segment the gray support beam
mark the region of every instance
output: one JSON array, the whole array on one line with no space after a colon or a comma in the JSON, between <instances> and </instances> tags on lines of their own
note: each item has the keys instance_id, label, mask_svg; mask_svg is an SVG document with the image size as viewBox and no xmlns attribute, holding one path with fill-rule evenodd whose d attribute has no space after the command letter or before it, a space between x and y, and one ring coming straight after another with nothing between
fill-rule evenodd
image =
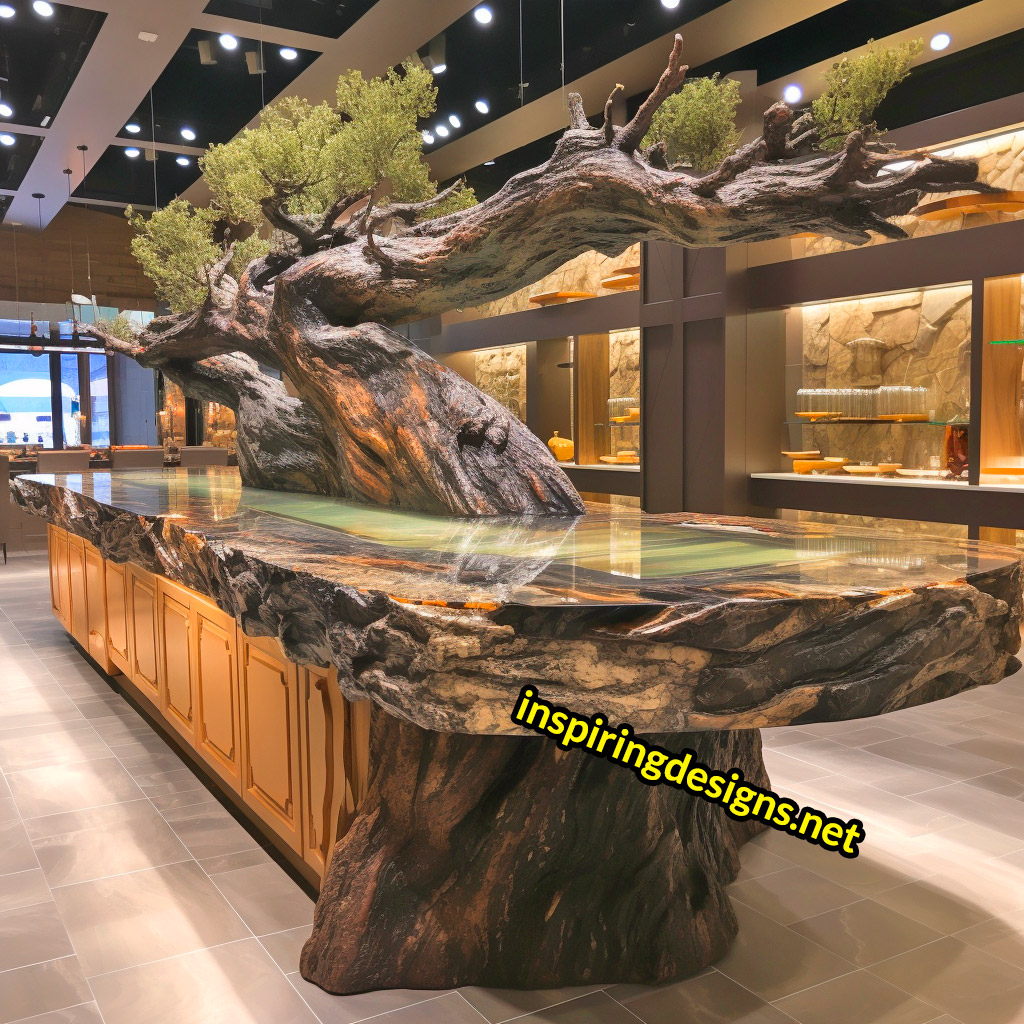
<instances>
[{"instance_id":1,"label":"gray support beam","mask_svg":"<svg viewBox=\"0 0 1024 1024\"><path fill-rule=\"evenodd\" d=\"M156 381L154 371L141 366L133 360L116 354L111 361L111 386L110 405L112 437L119 444L142 444L154 446L158 443L157 438Z\"/></svg>"}]
</instances>

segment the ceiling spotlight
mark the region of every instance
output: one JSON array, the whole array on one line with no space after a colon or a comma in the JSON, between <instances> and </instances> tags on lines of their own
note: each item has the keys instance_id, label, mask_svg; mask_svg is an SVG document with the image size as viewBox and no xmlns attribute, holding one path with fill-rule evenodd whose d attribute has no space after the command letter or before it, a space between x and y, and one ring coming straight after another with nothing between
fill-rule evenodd
<instances>
[{"instance_id":1,"label":"ceiling spotlight","mask_svg":"<svg viewBox=\"0 0 1024 1024\"><path fill-rule=\"evenodd\" d=\"M491 166L495 164L495 160L489 160L484 162L484 166Z\"/></svg>"},{"instance_id":2,"label":"ceiling spotlight","mask_svg":"<svg viewBox=\"0 0 1024 1024\"><path fill-rule=\"evenodd\" d=\"M208 66L217 64L217 61L213 54L210 40L206 39L200 39L197 44L201 65Z\"/></svg>"},{"instance_id":3,"label":"ceiling spotlight","mask_svg":"<svg viewBox=\"0 0 1024 1024\"><path fill-rule=\"evenodd\" d=\"M948 33L942 32L934 35L930 41L930 48L934 51L941 51L946 49L951 43L951 37Z\"/></svg>"},{"instance_id":4,"label":"ceiling spotlight","mask_svg":"<svg viewBox=\"0 0 1024 1024\"><path fill-rule=\"evenodd\" d=\"M662 6L667 9L672 10L677 9L680 5L681 0L661 0Z\"/></svg>"},{"instance_id":5,"label":"ceiling spotlight","mask_svg":"<svg viewBox=\"0 0 1024 1024\"><path fill-rule=\"evenodd\" d=\"M14 8L8 4L0 4L0 18L8 19L13 17L16 12Z\"/></svg>"},{"instance_id":6,"label":"ceiling spotlight","mask_svg":"<svg viewBox=\"0 0 1024 1024\"><path fill-rule=\"evenodd\" d=\"M421 133L424 143L428 145L435 143L435 136L430 132L424 129Z\"/></svg>"},{"instance_id":7,"label":"ceiling spotlight","mask_svg":"<svg viewBox=\"0 0 1024 1024\"><path fill-rule=\"evenodd\" d=\"M486 5L480 5L474 9L473 14L474 18L479 24L484 25L490 24L493 19L493 13L490 7Z\"/></svg>"},{"instance_id":8,"label":"ceiling spotlight","mask_svg":"<svg viewBox=\"0 0 1024 1024\"><path fill-rule=\"evenodd\" d=\"M13 109L7 102L0 101L0 116L8 118L13 116Z\"/></svg>"},{"instance_id":9,"label":"ceiling spotlight","mask_svg":"<svg viewBox=\"0 0 1024 1024\"><path fill-rule=\"evenodd\" d=\"M475 108L479 113L484 114L489 113L489 103L484 99L479 99L474 104Z\"/></svg>"},{"instance_id":10,"label":"ceiling spotlight","mask_svg":"<svg viewBox=\"0 0 1024 1024\"><path fill-rule=\"evenodd\" d=\"M124 152L126 156L133 159L138 157L140 154L140 150L135 147L127 147Z\"/></svg>"},{"instance_id":11,"label":"ceiling spotlight","mask_svg":"<svg viewBox=\"0 0 1024 1024\"><path fill-rule=\"evenodd\" d=\"M0 145L8 147L15 145L16 140L14 136L6 133L0 134Z\"/></svg>"},{"instance_id":12,"label":"ceiling spotlight","mask_svg":"<svg viewBox=\"0 0 1024 1024\"><path fill-rule=\"evenodd\" d=\"M176 163L180 166L184 167L189 166L191 162L189 158L185 156L178 156L176 159Z\"/></svg>"},{"instance_id":13,"label":"ceiling spotlight","mask_svg":"<svg viewBox=\"0 0 1024 1024\"><path fill-rule=\"evenodd\" d=\"M435 133L439 136L443 138L448 137L450 133L448 127L442 123L435 126Z\"/></svg>"},{"instance_id":14,"label":"ceiling spotlight","mask_svg":"<svg viewBox=\"0 0 1024 1024\"><path fill-rule=\"evenodd\" d=\"M448 118L449 123L452 127L457 129L461 128L462 124L461 120L456 114L451 114Z\"/></svg>"},{"instance_id":15,"label":"ceiling spotlight","mask_svg":"<svg viewBox=\"0 0 1024 1024\"><path fill-rule=\"evenodd\" d=\"M227 50L235 50L238 46L238 41L236 37L227 33L219 35L219 42L222 47Z\"/></svg>"},{"instance_id":16,"label":"ceiling spotlight","mask_svg":"<svg viewBox=\"0 0 1024 1024\"><path fill-rule=\"evenodd\" d=\"M141 131L141 126L137 123L131 122L125 125L125 130L130 134L139 134Z\"/></svg>"},{"instance_id":17,"label":"ceiling spotlight","mask_svg":"<svg viewBox=\"0 0 1024 1024\"><path fill-rule=\"evenodd\" d=\"M39 15L43 17L51 17L54 13L54 7L46 0L34 0L33 5L33 10Z\"/></svg>"},{"instance_id":18,"label":"ceiling spotlight","mask_svg":"<svg viewBox=\"0 0 1024 1024\"><path fill-rule=\"evenodd\" d=\"M783 91L783 99L787 104L794 105L800 102L803 96L802 88L797 84L793 83L786 86Z\"/></svg>"},{"instance_id":19,"label":"ceiling spotlight","mask_svg":"<svg viewBox=\"0 0 1024 1024\"><path fill-rule=\"evenodd\" d=\"M282 47L279 52L283 59L291 61L297 59L298 55L298 51L294 48L290 47Z\"/></svg>"},{"instance_id":20,"label":"ceiling spotlight","mask_svg":"<svg viewBox=\"0 0 1024 1024\"><path fill-rule=\"evenodd\" d=\"M184 127L179 131L182 138L188 141L193 141L196 139L196 135L195 131L188 127Z\"/></svg>"},{"instance_id":21,"label":"ceiling spotlight","mask_svg":"<svg viewBox=\"0 0 1024 1024\"><path fill-rule=\"evenodd\" d=\"M442 74L446 71L447 67L446 63L439 63L434 65L431 69L432 73L436 75Z\"/></svg>"}]
</instances>

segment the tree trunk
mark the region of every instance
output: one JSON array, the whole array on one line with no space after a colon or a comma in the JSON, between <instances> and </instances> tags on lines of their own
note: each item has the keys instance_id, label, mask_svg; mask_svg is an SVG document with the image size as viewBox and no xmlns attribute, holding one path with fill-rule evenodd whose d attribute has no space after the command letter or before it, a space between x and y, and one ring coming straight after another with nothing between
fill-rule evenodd
<instances>
[{"instance_id":1,"label":"tree trunk","mask_svg":"<svg viewBox=\"0 0 1024 1024\"><path fill-rule=\"evenodd\" d=\"M540 989L596 983L656 984L691 974L725 955L738 928L724 887L738 874L738 849L762 827L732 820L716 806L670 787L642 785L630 770L539 737L470 736L427 731L377 710L372 722L370 788L350 828L336 846L319 896L312 935L302 952L301 975L331 992L345 994L380 988L437 989L468 985ZM695 749L701 762L725 771L738 767L752 784L767 785L758 730L653 735L648 739L671 750Z\"/></svg>"}]
</instances>

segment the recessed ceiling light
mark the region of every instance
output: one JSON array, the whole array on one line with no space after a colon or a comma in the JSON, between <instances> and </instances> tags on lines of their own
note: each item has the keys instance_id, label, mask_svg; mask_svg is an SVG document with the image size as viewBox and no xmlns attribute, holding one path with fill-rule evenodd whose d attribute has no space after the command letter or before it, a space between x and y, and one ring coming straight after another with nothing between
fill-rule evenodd
<instances>
[{"instance_id":1,"label":"recessed ceiling light","mask_svg":"<svg viewBox=\"0 0 1024 1024\"><path fill-rule=\"evenodd\" d=\"M220 35L219 38L220 45L227 50L235 50L238 46L238 42L237 38L230 34L225 33Z\"/></svg>"},{"instance_id":2,"label":"recessed ceiling light","mask_svg":"<svg viewBox=\"0 0 1024 1024\"><path fill-rule=\"evenodd\" d=\"M442 138L446 137L450 134L447 126L440 123L435 126L435 133Z\"/></svg>"},{"instance_id":3,"label":"recessed ceiling light","mask_svg":"<svg viewBox=\"0 0 1024 1024\"><path fill-rule=\"evenodd\" d=\"M159 37L158 34L147 31L139 31L138 36L139 40L148 43L152 43L157 41Z\"/></svg>"},{"instance_id":4,"label":"recessed ceiling light","mask_svg":"<svg viewBox=\"0 0 1024 1024\"><path fill-rule=\"evenodd\" d=\"M474 104L475 108L479 113L484 114L489 113L489 103L484 99L479 99Z\"/></svg>"},{"instance_id":5,"label":"recessed ceiling light","mask_svg":"<svg viewBox=\"0 0 1024 1024\"><path fill-rule=\"evenodd\" d=\"M8 19L14 17L16 12L14 8L7 4L0 4L0 18Z\"/></svg>"},{"instance_id":6,"label":"recessed ceiling light","mask_svg":"<svg viewBox=\"0 0 1024 1024\"><path fill-rule=\"evenodd\" d=\"M951 42L951 37L948 33L942 32L934 35L930 41L930 48L934 51L941 51L947 48Z\"/></svg>"},{"instance_id":7,"label":"recessed ceiling light","mask_svg":"<svg viewBox=\"0 0 1024 1024\"><path fill-rule=\"evenodd\" d=\"M137 134L141 132L141 126L137 123L131 122L125 125L125 129L128 133L133 134Z\"/></svg>"},{"instance_id":8,"label":"recessed ceiling light","mask_svg":"<svg viewBox=\"0 0 1024 1024\"><path fill-rule=\"evenodd\" d=\"M436 75L441 74L445 72L447 67L446 63L436 63L432 68L432 73Z\"/></svg>"},{"instance_id":9,"label":"recessed ceiling light","mask_svg":"<svg viewBox=\"0 0 1024 1024\"><path fill-rule=\"evenodd\" d=\"M803 96L802 88L798 84L792 83L783 88L783 98L786 103L791 105L799 103Z\"/></svg>"},{"instance_id":10,"label":"recessed ceiling light","mask_svg":"<svg viewBox=\"0 0 1024 1024\"><path fill-rule=\"evenodd\" d=\"M34 0L33 5L33 10L42 17L51 17L54 13L54 7L46 0Z\"/></svg>"},{"instance_id":11,"label":"recessed ceiling light","mask_svg":"<svg viewBox=\"0 0 1024 1024\"><path fill-rule=\"evenodd\" d=\"M473 14L474 18L479 24L484 25L490 24L493 19L493 13L490 7L486 5L481 5L474 9Z\"/></svg>"},{"instance_id":12,"label":"recessed ceiling light","mask_svg":"<svg viewBox=\"0 0 1024 1024\"><path fill-rule=\"evenodd\" d=\"M491 166L495 164L495 160L489 160L484 162L484 166Z\"/></svg>"},{"instance_id":13,"label":"recessed ceiling light","mask_svg":"<svg viewBox=\"0 0 1024 1024\"><path fill-rule=\"evenodd\" d=\"M0 145L9 147L15 145L16 140L14 136L6 133L0 134Z\"/></svg>"},{"instance_id":14,"label":"recessed ceiling light","mask_svg":"<svg viewBox=\"0 0 1024 1024\"><path fill-rule=\"evenodd\" d=\"M677 9L680 5L681 0L661 0L662 6L667 9L672 10Z\"/></svg>"},{"instance_id":15,"label":"recessed ceiling light","mask_svg":"<svg viewBox=\"0 0 1024 1024\"><path fill-rule=\"evenodd\" d=\"M461 120L456 114L451 114L448 118L449 124L454 128L460 128L462 124Z\"/></svg>"},{"instance_id":16,"label":"recessed ceiling light","mask_svg":"<svg viewBox=\"0 0 1024 1024\"><path fill-rule=\"evenodd\" d=\"M0 101L0 116L9 118L13 116L13 108L5 102Z\"/></svg>"},{"instance_id":17,"label":"recessed ceiling light","mask_svg":"<svg viewBox=\"0 0 1024 1024\"><path fill-rule=\"evenodd\" d=\"M185 156L178 156L176 159L176 163L180 166L184 167L189 166L191 162L189 158Z\"/></svg>"},{"instance_id":18,"label":"recessed ceiling light","mask_svg":"<svg viewBox=\"0 0 1024 1024\"><path fill-rule=\"evenodd\" d=\"M297 59L298 52L295 48L289 47L282 47L279 52L282 58L289 61Z\"/></svg>"},{"instance_id":19,"label":"recessed ceiling light","mask_svg":"<svg viewBox=\"0 0 1024 1024\"><path fill-rule=\"evenodd\" d=\"M430 132L424 129L421 134L425 144L433 144L435 140L435 136Z\"/></svg>"},{"instance_id":20,"label":"recessed ceiling light","mask_svg":"<svg viewBox=\"0 0 1024 1024\"><path fill-rule=\"evenodd\" d=\"M45 115L41 120L40 125L43 127L47 127L51 119L50 115Z\"/></svg>"},{"instance_id":21,"label":"recessed ceiling light","mask_svg":"<svg viewBox=\"0 0 1024 1024\"><path fill-rule=\"evenodd\" d=\"M181 137L188 141L193 141L196 139L196 135L195 131L187 127L183 127L180 131Z\"/></svg>"},{"instance_id":22,"label":"recessed ceiling light","mask_svg":"<svg viewBox=\"0 0 1024 1024\"><path fill-rule=\"evenodd\" d=\"M133 159L138 157L140 154L140 150L135 147L129 147L124 150L126 156Z\"/></svg>"}]
</instances>

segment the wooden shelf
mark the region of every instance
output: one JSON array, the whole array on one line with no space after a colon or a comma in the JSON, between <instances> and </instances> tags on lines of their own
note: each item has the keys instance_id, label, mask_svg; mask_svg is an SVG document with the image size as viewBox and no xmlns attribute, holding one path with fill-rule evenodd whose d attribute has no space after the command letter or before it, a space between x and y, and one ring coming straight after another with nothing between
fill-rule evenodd
<instances>
[{"instance_id":1,"label":"wooden shelf","mask_svg":"<svg viewBox=\"0 0 1024 1024\"><path fill-rule=\"evenodd\" d=\"M1015 213L1024 210L1024 190L953 196L918 205L910 214L922 220L946 220L977 213Z\"/></svg>"}]
</instances>

